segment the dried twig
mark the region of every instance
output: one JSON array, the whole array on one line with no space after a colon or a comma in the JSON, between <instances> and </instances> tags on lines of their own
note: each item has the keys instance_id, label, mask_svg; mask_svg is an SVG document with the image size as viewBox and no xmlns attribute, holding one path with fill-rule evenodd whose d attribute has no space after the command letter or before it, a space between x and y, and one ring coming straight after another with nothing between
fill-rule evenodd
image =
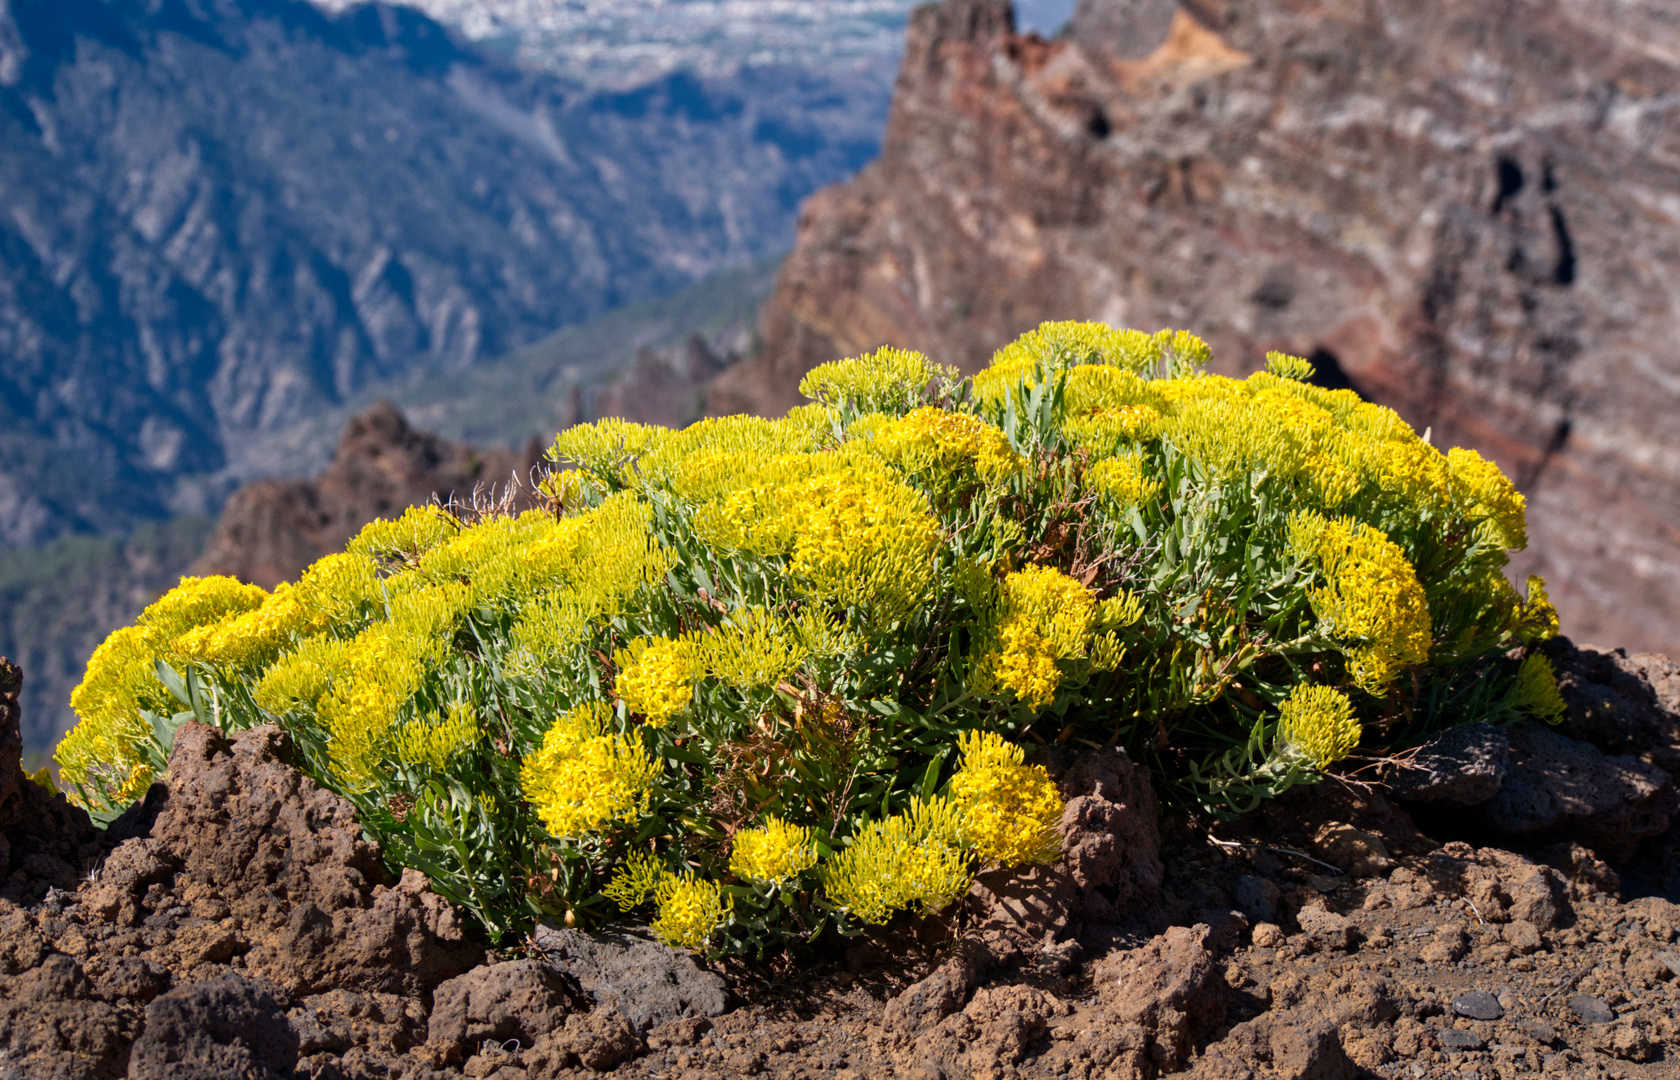
<instances>
[{"instance_id":1,"label":"dried twig","mask_svg":"<svg viewBox=\"0 0 1680 1080\"><path fill-rule=\"evenodd\" d=\"M1344 869L1322 861L1297 850L1252 842L1248 843L1222 840L1209 834L1207 838L1213 844L1226 849L1240 849L1246 847L1255 847L1275 853L1289 856L1300 859L1326 869L1336 876L1340 876L1345 873Z\"/></svg>"}]
</instances>

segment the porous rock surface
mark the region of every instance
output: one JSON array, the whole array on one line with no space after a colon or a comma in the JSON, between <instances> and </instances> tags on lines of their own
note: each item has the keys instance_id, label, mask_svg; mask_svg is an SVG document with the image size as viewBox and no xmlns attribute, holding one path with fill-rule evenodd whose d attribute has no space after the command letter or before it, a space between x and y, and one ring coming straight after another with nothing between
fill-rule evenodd
<instances>
[{"instance_id":1,"label":"porous rock surface","mask_svg":"<svg viewBox=\"0 0 1680 1080\"><path fill-rule=\"evenodd\" d=\"M411 873L392 879L361 835L350 807L291 768L284 736L266 728L229 738L197 724L181 729L169 778L106 834L32 782L19 787L32 837L4 829L12 854L0 911L0 1078L358 1080L658 1078L1151 1080L1173 1075L1205 1080L1449 1080L1557 1076L1642 1080L1674 1076L1680 985L1680 905L1629 885L1590 843L1628 837L1584 818L1530 836L1494 833L1486 815L1452 808L1462 835L1428 833L1377 787L1330 782L1294 791L1235 822L1213 823L1160 812L1146 774L1118 751L1040 753L1069 803L1061 825L1065 858L1054 866L984 874L952 915L917 925L908 919L793 959L704 964L629 930L590 934L541 926L528 942L499 956L470 941L460 916ZM1549 737L1652 769L1674 720L1659 658L1629 658L1556 643L1571 714ZM1589 712L1607 688L1647 709L1646 739L1627 740ZM1621 870L1632 882L1673 849L1673 829L1641 841ZM1605 746L1572 738L1599 730Z\"/></svg>"}]
</instances>

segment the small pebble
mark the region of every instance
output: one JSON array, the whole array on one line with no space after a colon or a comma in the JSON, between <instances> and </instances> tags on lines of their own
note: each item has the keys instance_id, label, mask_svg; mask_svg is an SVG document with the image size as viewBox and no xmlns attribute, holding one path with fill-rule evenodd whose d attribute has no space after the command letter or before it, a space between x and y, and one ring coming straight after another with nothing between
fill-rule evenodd
<instances>
[{"instance_id":1,"label":"small pebble","mask_svg":"<svg viewBox=\"0 0 1680 1080\"><path fill-rule=\"evenodd\" d=\"M1445 1029L1436 1033L1436 1038L1441 1047L1450 1052L1462 1052L1482 1049L1486 1044L1472 1032L1455 1029Z\"/></svg>"},{"instance_id":2,"label":"small pebble","mask_svg":"<svg viewBox=\"0 0 1680 1080\"><path fill-rule=\"evenodd\" d=\"M1474 991L1458 996L1452 1003L1453 1009L1458 1015L1472 1019L1488 1021L1497 1020L1503 1017L1504 1010L1497 999L1491 994L1480 991Z\"/></svg>"},{"instance_id":3,"label":"small pebble","mask_svg":"<svg viewBox=\"0 0 1680 1080\"><path fill-rule=\"evenodd\" d=\"M1670 951L1662 951L1655 954L1655 959L1666 966L1675 976L1680 977L1680 952Z\"/></svg>"},{"instance_id":4,"label":"small pebble","mask_svg":"<svg viewBox=\"0 0 1680 1080\"><path fill-rule=\"evenodd\" d=\"M1550 1024L1538 1019L1524 1019L1517 1024L1518 1029L1537 1042L1550 1045L1557 1040L1557 1032Z\"/></svg>"},{"instance_id":5,"label":"small pebble","mask_svg":"<svg viewBox=\"0 0 1680 1080\"><path fill-rule=\"evenodd\" d=\"M1569 1006L1585 1024L1602 1024L1612 1022L1615 1017L1614 1012L1602 999L1584 994L1577 994L1569 999Z\"/></svg>"}]
</instances>

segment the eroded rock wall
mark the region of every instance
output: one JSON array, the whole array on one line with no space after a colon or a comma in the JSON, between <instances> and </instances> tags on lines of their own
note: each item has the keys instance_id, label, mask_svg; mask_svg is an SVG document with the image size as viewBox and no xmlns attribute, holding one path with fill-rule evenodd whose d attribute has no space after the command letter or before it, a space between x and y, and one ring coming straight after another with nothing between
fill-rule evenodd
<instances>
[{"instance_id":1,"label":"eroded rock wall","mask_svg":"<svg viewBox=\"0 0 1680 1080\"><path fill-rule=\"evenodd\" d=\"M1274 348L1314 358L1323 373L1396 408L1440 446L1476 446L1514 476L1530 498L1531 547L1516 569L1546 574L1571 635L1635 649L1680 652L1680 353L1674 345L1680 325L1680 127L1669 88L1680 74L1680 12L1659 0L1418 0L1400 5L1333 0L1081 0L1068 41L1017 35L1003 0L951 0L915 13L882 156L851 183L823 190L806 204L796 246L763 317L763 356L722 376L710 395L712 411L778 411L796 402L799 376L815 364L893 342L975 371L1007 340L1045 319L1094 318L1122 326L1190 328L1210 339L1221 372L1244 374Z\"/></svg>"}]
</instances>

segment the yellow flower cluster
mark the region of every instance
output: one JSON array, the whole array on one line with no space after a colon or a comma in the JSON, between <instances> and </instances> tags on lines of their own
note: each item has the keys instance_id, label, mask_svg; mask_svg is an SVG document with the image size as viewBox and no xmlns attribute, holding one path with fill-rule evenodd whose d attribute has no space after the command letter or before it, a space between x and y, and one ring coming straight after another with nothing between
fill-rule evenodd
<instances>
[{"instance_id":1,"label":"yellow flower cluster","mask_svg":"<svg viewBox=\"0 0 1680 1080\"><path fill-rule=\"evenodd\" d=\"M1160 435L1162 414L1150 405L1134 404L1114 407L1099 407L1070 417L1064 426L1064 432L1074 445L1100 455L1107 455L1119 452L1129 445L1150 441ZM1105 369L1094 369L1109 372L1141 382L1129 373Z\"/></svg>"},{"instance_id":2,"label":"yellow flower cluster","mask_svg":"<svg viewBox=\"0 0 1680 1080\"><path fill-rule=\"evenodd\" d=\"M961 468L972 466L985 483L998 483L1024 469L1027 463L1011 446L1001 431L977 418L932 407L921 407L899 420L892 420L875 427L869 445L890 462L909 473L948 476Z\"/></svg>"},{"instance_id":3,"label":"yellow flower cluster","mask_svg":"<svg viewBox=\"0 0 1680 1080\"><path fill-rule=\"evenodd\" d=\"M193 657L190 652L183 656L176 646L184 638L190 639L189 648L197 647L197 630L259 610L269 595L263 590L228 577L184 577L178 586L144 610L134 626L115 631L94 652L82 681L72 692L71 703L80 720L54 751L62 775L69 784L104 786L118 806L142 795L153 778L140 750L152 733L140 710L169 715L179 708L156 676L154 665L159 658L179 664Z\"/></svg>"},{"instance_id":4,"label":"yellow flower cluster","mask_svg":"<svg viewBox=\"0 0 1680 1080\"><path fill-rule=\"evenodd\" d=\"M615 902L622 912L629 912L652 896L658 913L649 926L664 943L674 948L701 951L715 932L727 923L733 912L733 898L720 884L703 879L692 873L673 874L650 852L633 852L625 859L603 892L604 897Z\"/></svg>"},{"instance_id":5,"label":"yellow flower cluster","mask_svg":"<svg viewBox=\"0 0 1680 1080\"><path fill-rule=\"evenodd\" d=\"M1361 726L1346 695L1330 687L1299 683L1281 705L1278 737L1290 752L1321 770L1344 758L1357 747L1361 736Z\"/></svg>"},{"instance_id":6,"label":"yellow flower cluster","mask_svg":"<svg viewBox=\"0 0 1680 1080\"><path fill-rule=\"evenodd\" d=\"M1560 633L1559 616L1548 595L1544 579L1537 575L1530 575L1527 581L1527 598L1518 611L1519 631L1525 641L1532 643L1550 640Z\"/></svg>"},{"instance_id":7,"label":"yellow flower cluster","mask_svg":"<svg viewBox=\"0 0 1680 1080\"><path fill-rule=\"evenodd\" d=\"M628 912L645 901L654 894L660 883L668 874L662 862L648 851L635 851L628 855L602 891L603 896L615 903L622 912Z\"/></svg>"},{"instance_id":8,"label":"yellow flower cluster","mask_svg":"<svg viewBox=\"0 0 1680 1080\"><path fill-rule=\"evenodd\" d=\"M902 413L920 401L928 388L944 371L920 352L884 347L861 357L818 365L804 376L798 388L801 394L824 406L850 405L856 411Z\"/></svg>"},{"instance_id":9,"label":"yellow flower cluster","mask_svg":"<svg viewBox=\"0 0 1680 1080\"><path fill-rule=\"evenodd\" d=\"M983 650L975 671L975 692L991 693L1001 689L1037 710L1050 704L1062 678L1058 662L1085 657L1090 649L1098 605L1089 589L1054 567L1032 564L1006 576L1002 584L991 632L983 637Z\"/></svg>"},{"instance_id":10,"label":"yellow flower cluster","mask_svg":"<svg viewBox=\"0 0 1680 1080\"><path fill-rule=\"evenodd\" d=\"M636 737L607 733L613 716L609 706L599 702L582 705L559 717L548 731L540 748L525 759L520 772L522 789L548 833L558 838L579 837L599 830L612 821L632 822L646 812L650 792L661 771L661 765L644 750Z\"/></svg>"},{"instance_id":11,"label":"yellow flower cluster","mask_svg":"<svg viewBox=\"0 0 1680 1080\"><path fill-rule=\"evenodd\" d=\"M1473 449L1453 448L1447 453L1447 466L1454 492L1470 514L1493 533L1493 546L1503 549L1518 550L1526 548L1525 498L1496 465L1484 459Z\"/></svg>"},{"instance_id":12,"label":"yellow flower cluster","mask_svg":"<svg viewBox=\"0 0 1680 1080\"><path fill-rule=\"evenodd\" d=\"M1560 724L1567 712L1567 706L1560 692L1550 659L1538 653L1531 653L1523 659L1510 695L1511 704L1550 724Z\"/></svg>"},{"instance_id":13,"label":"yellow flower cluster","mask_svg":"<svg viewBox=\"0 0 1680 1080\"><path fill-rule=\"evenodd\" d=\"M329 738L328 751L335 774L349 790L364 790L377 782L389 739L404 707L419 688L428 671L443 663L456 625L470 603L471 594L465 586L453 584L416 587L392 598L388 620L373 624L339 650L313 654L336 663L323 671L328 687L314 705Z\"/></svg>"},{"instance_id":14,"label":"yellow flower cluster","mask_svg":"<svg viewBox=\"0 0 1680 1080\"><path fill-rule=\"evenodd\" d=\"M703 949L713 934L727 923L733 912L733 896L725 892L720 884L689 873L666 875L659 883L653 895L658 913L649 925L656 936L668 946L697 952Z\"/></svg>"},{"instance_id":15,"label":"yellow flower cluster","mask_svg":"<svg viewBox=\"0 0 1680 1080\"><path fill-rule=\"evenodd\" d=\"M1057 830L1065 804L1043 766L1025 766L1023 749L1006 741L998 734L969 731L958 738L963 764L951 781L951 796L961 815L964 837L981 860L1008 866L1053 862L1061 854L1061 840Z\"/></svg>"},{"instance_id":16,"label":"yellow flower cluster","mask_svg":"<svg viewBox=\"0 0 1680 1080\"><path fill-rule=\"evenodd\" d=\"M973 881L958 808L946 800L915 800L907 812L868 825L855 834L850 845L831 858L824 867L824 888L829 899L863 922L880 925L888 921L895 912L913 908L923 916L940 911L964 895Z\"/></svg>"},{"instance_id":17,"label":"yellow flower cluster","mask_svg":"<svg viewBox=\"0 0 1680 1080\"><path fill-rule=\"evenodd\" d=\"M934 581L934 555L943 538L938 521L931 513L925 496L889 473L863 468L850 468L813 478L788 493L783 514L798 524L788 572L805 584L810 597L844 607L865 609L883 626L906 618L929 599Z\"/></svg>"},{"instance_id":18,"label":"yellow flower cluster","mask_svg":"<svg viewBox=\"0 0 1680 1080\"><path fill-rule=\"evenodd\" d=\"M1427 663L1431 642L1431 621L1424 591L1403 551L1376 528L1343 519L1330 519L1310 511L1297 513L1291 519L1289 544L1298 559L1318 565L1325 584L1308 592L1309 599L1323 631L1346 648L1354 684L1379 697L1402 669Z\"/></svg>"},{"instance_id":19,"label":"yellow flower cluster","mask_svg":"<svg viewBox=\"0 0 1680 1080\"><path fill-rule=\"evenodd\" d=\"M1221 484L1243 476L1278 478L1295 486L1309 504L1333 512L1363 499L1380 512L1428 520L1446 520L1456 508L1484 522L1489 546L1520 549L1526 541L1521 497L1497 468L1465 449L1444 455L1421 440L1393 411L1361 401L1352 391L1329 391L1301 381L1312 368L1305 360L1273 354L1268 369L1241 381L1197 373L1209 355L1206 344L1189 335L1164 331L1152 336L1112 330L1098 323L1045 324L999 352L974 382L977 400L995 402L1021 384L1030 385L1041 370L1067 373L1063 434L1101 459L1156 441L1171 445L1191 461L1208 481ZM1152 377L1164 368L1171 378Z\"/></svg>"},{"instance_id":20,"label":"yellow flower cluster","mask_svg":"<svg viewBox=\"0 0 1680 1080\"><path fill-rule=\"evenodd\" d=\"M697 655L699 666L725 684L742 691L775 687L791 676L810 653L809 634L800 626L762 608L750 607L731 612L721 627L699 638Z\"/></svg>"},{"instance_id":21,"label":"yellow flower cluster","mask_svg":"<svg viewBox=\"0 0 1680 1080\"><path fill-rule=\"evenodd\" d=\"M1042 710L1052 702L1062 679L1055 648L1029 621L1011 618L997 628L995 649L977 666L978 681L976 688L980 693L1003 691L1035 710Z\"/></svg>"},{"instance_id":22,"label":"yellow flower cluster","mask_svg":"<svg viewBox=\"0 0 1680 1080\"><path fill-rule=\"evenodd\" d=\"M650 726L662 727L687 708L693 699L694 682L704 671L700 650L694 642L686 639L657 638L652 640L638 639L614 656L619 668L616 684L616 693L633 712L642 714Z\"/></svg>"},{"instance_id":23,"label":"yellow flower cluster","mask_svg":"<svg viewBox=\"0 0 1680 1080\"><path fill-rule=\"evenodd\" d=\"M470 745L478 734L476 711L470 703L458 702L452 705L446 718L434 712L411 721L400 729L395 737L397 759L407 765L426 764L438 772L445 770L453 756Z\"/></svg>"},{"instance_id":24,"label":"yellow flower cluster","mask_svg":"<svg viewBox=\"0 0 1680 1080\"><path fill-rule=\"evenodd\" d=\"M364 557L374 563L389 562L410 562L455 536L459 527L458 523L440 508L433 506L421 506L408 509L395 520L379 519L367 525L346 547L346 554Z\"/></svg>"},{"instance_id":25,"label":"yellow flower cluster","mask_svg":"<svg viewBox=\"0 0 1680 1080\"><path fill-rule=\"evenodd\" d=\"M627 485L632 481L627 468L639 457L653 449L673 434L669 428L631 422L616 418L606 418L593 423L575 425L559 433L547 456L554 462L570 462L590 473L610 478L618 485Z\"/></svg>"},{"instance_id":26,"label":"yellow flower cluster","mask_svg":"<svg viewBox=\"0 0 1680 1080\"><path fill-rule=\"evenodd\" d=\"M254 585L247 585L227 576L200 577L184 577L179 585L147 608L137 620L138 624L150 630L157 641L172 641L191 630L258 608L267 597L266 591Z\"/></svg>"},{"instance_id":27,"label":"yellow flower cluster","mask_svg":"<svg viewBox=\"0 0 1680 1080\"><path fill-rule=\"evenodd\" d=\"M573 652L592 634L596 620L620 614L637 594L660 586L676 561L676 555L654 536L652 510L629 492L608 497L598 508L564 519L508 557L521 564L517 576L522 607L512 637L539 665L552 665Z\"/></svg>"},{"instance_id":28,"label":"yellow flower cluster","mask_svg":"<svg viewBox=\"0 0 1680 1080\"><path fill-rule=\"evenodd\" d=\"M1190 335L1166 331L1153 335L1134 330L1115 330L1099 322L1046 322L1001 349L994 356L989 366L972 380L976 398L982 401L998 401L1023 384L1030 388L1041 370L1104 365L1135 373L1152 372L1169 353L1176 357L1182 349L1187 356L1202 356L1206 347Z\"/></svg>"},{"instance_id":29,"label":"yellow flower cluster","mask_svg":"<svg viewBox=\"0 0 1680 1080\"><path fill-rule=\"evenodd\" d=\"M179 659L218 667L255 668L269 663L293 636L305 628L312 614L294 595L294 587L282 583L259 607L189 631L177 638L170 651Z\"/></svg>"},{"instance_id":30,"label":"yellow flower cluster","mask_svg":"<svg viewBox=\"0 0 1680 1080\"><path fill-rule=\"evenodd\" d=\"M1112 506L1122 510L1146 504L1158 497L1161 487L1160 482L1147 476L1141 456L1134 453L1107 458L1097 462L1086 471L1086 482L1109 501Z\"/></svg>"},{"instance_id":31,"label":"yellow flower cluster","mask_svg":"<svg viewBox=\"0 0 1680 1080\"><path fill-rule=\"evenodd\" d=\"M735 835L729 865L730 871L741 878L765 885L781 885L816 865L818 858L815 831L808 827L795 826L778 817L770 816L761 827L740 831Z\"/></svg>"}]
</instances>

